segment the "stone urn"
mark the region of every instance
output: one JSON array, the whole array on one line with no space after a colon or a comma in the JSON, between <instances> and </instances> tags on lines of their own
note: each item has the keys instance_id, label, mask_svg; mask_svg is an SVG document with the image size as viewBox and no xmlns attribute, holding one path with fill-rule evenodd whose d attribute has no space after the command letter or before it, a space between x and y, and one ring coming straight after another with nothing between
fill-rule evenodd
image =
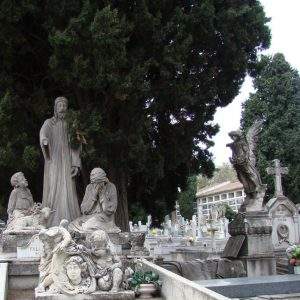
<instances>
[{"instance_id":1,"label":"stone urn","mask_svg":"<svg viewBox=\"0 0 300 300\"><path fill-rule=\"evenodd\" d=\"M141 299L147 299L152 298L152 296L156 291L157 290L156 286L152 283L148 283L146 284L140 284L139 289L138 287L138 292L140 296L138 297Z\"/></svg>"}]
</instances>

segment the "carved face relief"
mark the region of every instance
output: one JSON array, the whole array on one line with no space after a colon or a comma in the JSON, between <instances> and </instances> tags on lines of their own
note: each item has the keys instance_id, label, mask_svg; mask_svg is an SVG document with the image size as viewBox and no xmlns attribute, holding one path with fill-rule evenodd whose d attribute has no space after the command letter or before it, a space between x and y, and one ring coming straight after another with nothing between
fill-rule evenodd
<instances>
[{"instance_id":1,"label":"carved face relief","mask_svg":"<svg viewBox=\"0 0 300 300\"><path fill-rule=\"evenodd\" d=\"M75 285L79 285L81 283L82 279L81 272L81 268L79 264L75 262L69 262L66 266L66 273L71 283Z\"/></svg>"}]
</instances>

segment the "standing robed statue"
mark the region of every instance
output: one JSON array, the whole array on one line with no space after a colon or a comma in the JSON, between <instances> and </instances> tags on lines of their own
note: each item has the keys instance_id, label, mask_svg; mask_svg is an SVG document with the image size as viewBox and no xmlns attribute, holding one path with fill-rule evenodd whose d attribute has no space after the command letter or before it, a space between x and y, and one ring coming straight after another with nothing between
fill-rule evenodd
<instances>
[{"instance_id":1,"label":"standing robed statue","mask_svg":"<svg viewBox=\"0 0 300 300\"><path fill-rule=\"evenodd\" d=\"M70 138L68 132L68 125L65 118L68 107L68 100L64 97L59 97L55 99L54 116L45 121L40 131L40 143L44 158L44 176L43 195L42 206L51 208L54 212L51 215L48 222L48 226L58 226L63 218L70 222L80 216L80 212L75 183L75 176L79 173L81 165L80 154L80 148L76 149L72 149L70 143Z\"/></svg>"}]
</instances>

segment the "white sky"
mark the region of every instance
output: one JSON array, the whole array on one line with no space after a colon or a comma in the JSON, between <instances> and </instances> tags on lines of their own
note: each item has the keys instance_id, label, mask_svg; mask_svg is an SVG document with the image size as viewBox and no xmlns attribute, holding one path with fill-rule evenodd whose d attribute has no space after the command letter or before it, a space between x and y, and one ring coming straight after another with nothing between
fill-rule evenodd
<instances>
[{"instance_id":1,"label":"white sky","mask_svg":"<svg viewBox=\"0 0 300 300\"><path fill-rule=\"evenodd\" d=\"M300 0L260 0L267 16L272 18L269 24L272 36L271 47L264 53L271 54L279 52L284 54L287 61L295 68L299 71L300 67ZM252 82L250 77L247 77L240 91L240 94L235 98L233 102L226 107L218 109L215 115L214 122L219 124L220 128L219 132L214 138L215 146L211 150L214 156L214 161L216 166L220 166L223 162L228 162L231 152L225 145L230 142L230 138L228 136L228 132L238 129L240 124L241 109L241 105L248 97L250 92L253 92Z\"/></svg>"}]
</instances>

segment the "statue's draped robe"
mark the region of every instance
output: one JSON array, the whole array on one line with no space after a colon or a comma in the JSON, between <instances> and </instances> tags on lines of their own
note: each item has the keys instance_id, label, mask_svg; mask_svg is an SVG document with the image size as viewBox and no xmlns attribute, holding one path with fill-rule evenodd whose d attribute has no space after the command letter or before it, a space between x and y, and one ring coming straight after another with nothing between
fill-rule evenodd
<instances>
[{"instance_id":1,"label":"statue's draped robe","mask_svg":"<svg viewBox=\"0 0 300 300\"><path fill-rule=\"evenodd\" d=\"M80 216L80 212L76 190L75 179L71 177L71 168L76 167L80 168L81 164L79 156L80 152L71 148L69 141L66 121L53 117L53 118L46 120L41 129L40 134L40 142L45 161L44 172L43 201L42 200L43 207L48 207L54 210L48 221L48 226L54 226L58 225L62 219L73 220ZM48 147L44 146L42 142L44 138L48 139Z\"/></svg>"},{"instance_id":2,"label":"statue's draped robe","mask_svg":"<svg viewBox=\"0 0 300 300\"><path fill-rule=\"evenodd\" d=\"M24 188L20 187L16 187L11 193L8 204L8 207L7 212L9 216L8 223L14 218L22 217L26 215L27 212L34 204L32 195L29 189L25 187Z\"/></svg>"}]
</instances>

